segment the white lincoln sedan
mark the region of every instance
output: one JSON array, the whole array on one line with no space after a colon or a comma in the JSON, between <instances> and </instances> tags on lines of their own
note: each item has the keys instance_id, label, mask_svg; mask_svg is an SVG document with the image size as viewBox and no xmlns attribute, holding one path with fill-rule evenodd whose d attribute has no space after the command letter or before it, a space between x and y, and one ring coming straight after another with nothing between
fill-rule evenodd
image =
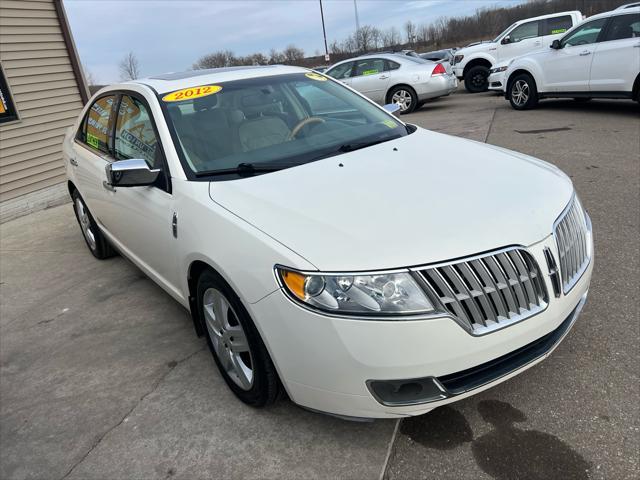
<instances>
[{"instance_id":1,"label":"white lincoln sedan","mask_svg":"<svg viewBox=\"0 0 640 480\"><path fill-rule=\"evenodd\" d=\"M488 388L521 372L547 357L572 327L586 299L593 265L592 225L568 177L552 165L515 152L432 132L402 122L389 112L332 78L301 68L276 66L231 68L164 75L104 88L93 97L63 142L69 187L80 227L92 255L103 260L117 251L132 261L191 313L197 335L205 335L221 375L240 400L256 407L272 404L282 392L305 408L351 418L392 418L420 414Z\"/></svg>"}]
</instances>

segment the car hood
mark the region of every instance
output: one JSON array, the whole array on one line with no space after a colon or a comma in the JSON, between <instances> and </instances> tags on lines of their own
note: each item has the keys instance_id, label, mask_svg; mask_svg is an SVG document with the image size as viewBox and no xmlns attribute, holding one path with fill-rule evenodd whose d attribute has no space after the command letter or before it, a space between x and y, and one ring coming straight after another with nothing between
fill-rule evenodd
<instances>
[{"instance_id":1,"label":"car hood","mask_svg":"<svg viewBox=\"0 0 640 480\"><path fill-rule=\"evenodd\" d=\"M551 234L553 222L572 198L573 188L570 179L554 166L524 155L472 141L419 129L413 134L378 145L277 172L233 181L210 182L209 194L212 200L266 233L324 271L358 271L415 266L469 255L510 245L531 245Z\"/></svg>"},{"instance_id":2,"label":"car hood","mask_svg":"<svg viewBox=\"0 0 640 480\"><path fill-rule=\"evenodd\" d=\"M497 46L497 43L493 42L487 42L485 43L480 43L476 45L465 47L456 51L454 55L463 55L467 56L474 53L481 52L486 52L494 50Z\"/></svg>"}]
</instances>

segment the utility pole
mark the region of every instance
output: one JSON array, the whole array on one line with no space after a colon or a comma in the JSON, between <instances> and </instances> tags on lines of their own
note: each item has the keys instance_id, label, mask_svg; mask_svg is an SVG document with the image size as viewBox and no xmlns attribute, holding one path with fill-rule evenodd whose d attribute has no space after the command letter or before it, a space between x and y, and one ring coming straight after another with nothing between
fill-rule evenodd
<instances>
[{"instance_id":1,"label":"utility pole","mask_svg":"<svg viewBox=\"0 0 640 480\"><path fill-rule=\"evenodd\" d=\"M327 40L325 26L323 11L323 9L322 0L319 0L322 23L324 41L325 49L325 62L330 62L330 57L327 44Z\"/></svg>"},{"instance_id":2,"label":"utility pole","mask_svg":"<svg viewBox=\"0 0 640 480\"><path fill-rule=\"evenodd\" d=\"M357 0L354 0L355 17L356 25L356 36L358 32L359 32L360 28L358 12L357 4Z\"/></svg>"}]
</instances>

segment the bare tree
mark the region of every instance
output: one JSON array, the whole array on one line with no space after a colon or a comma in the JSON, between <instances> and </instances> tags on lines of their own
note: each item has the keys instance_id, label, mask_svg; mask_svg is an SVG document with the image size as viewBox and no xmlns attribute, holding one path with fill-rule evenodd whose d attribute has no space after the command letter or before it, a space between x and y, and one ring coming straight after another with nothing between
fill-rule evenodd
<instances>
[{"instance_id":1,"label":"bare tree","mask_svg":"<svg viewBox=\"0 0 640 480\"><path fill-rule=\"evenodd\" d=\"M132 80L136 79L140 77L140 69L138 60L133 52L129 52L120 62L119 65L120 77L121 81L125 81Z\"/></svg>"},{"instance_id":2,"label":"bare tree","mask_svg":"<svg viewBox=\"0 0 640 480\"><path fill-rule=\"evenodd\" d=\"M97 84L96 80L94 76L91 71L89 71L86 67L84 68L83 69L84 75L87 85L88 86L92 86Z\"/></svg>"},{"instance_id":3,"label":"bare tree","mask_svg":"<svg viewBox=\"0 0 640 480\"><path fill-rule=\"evenodd\" d=\"M278 51L277 50L272 48L270 51L269 56L269 64L275 65L276 64L281 64L285 63L286 59L283 53Z\"/></svg>"},{"instance_id":4,"label":"bare tree","mask_svg":"<svg viewBox=\"0 0 640 480\"><path fill-rule=\"evenodd\" d=\"M400 44L401 40L400 35L396 27L392 27L385 31L382 35L384 47L394 47Z\"/></svg>"},{"instance_id":5,"label":"bare tree","mask_svg":"<svg viewBox=\"0 0 640 480\"><path fill-rule=\"evenodd\" d=\"M304 50L294 46L295 45L291 44L284 49L283 54L285 59L285 63L290 64L298 63L305 58Z\"/></svg>"},{"instance_id":6,"label":"bare tree","mask_svg":"<svg viewBox=\"0 0 640 480\"><path fill-rule=\"evenodd\" d=\"M404 24L405 34L406 34L407 42L409 45L413 45L416 39L416 30L417 32L416 25L410 20L409 20Z\"/></svg>"},{"instance_id":7,"label":"bare tree","mask_svg":"<svg viewBox=\"0 0 640 480\"><path fill-rule=\"evenodd\" d=\"M356 31L356 38L357 50L361 52L367 52L373 48L374 42L374 28L368 25L364 25Z\"/></svg>"},{"instance_id":8,"label":"bare tree","mask_svg":"<svg viewBox=\"0 0 640 480\"><path fill-rule=\"evenodd\" d=\"M222 50L205 55L198 60L192 67L194 69L202 69L226 67L236 64L236 58L233 52L229 50Z\"/></svg>"}]
</instances>

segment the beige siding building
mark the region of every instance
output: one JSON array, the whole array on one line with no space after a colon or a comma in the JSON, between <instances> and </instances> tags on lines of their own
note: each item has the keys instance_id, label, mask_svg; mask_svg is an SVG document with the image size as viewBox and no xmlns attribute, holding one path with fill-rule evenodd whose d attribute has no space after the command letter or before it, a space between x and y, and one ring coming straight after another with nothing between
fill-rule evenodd
<instances>
[{"instance_id":1,"label":"beige siding building","mask_svg":"<svg viewBox=\"0 0 640 480\"><path fill-rule=\"evenodd\" d=\"M74 121L89 96L61 0L0 0L0 222L35 210L62 203L67 197L61 145L65 131Z\"/></svg>"}]
</instances>

